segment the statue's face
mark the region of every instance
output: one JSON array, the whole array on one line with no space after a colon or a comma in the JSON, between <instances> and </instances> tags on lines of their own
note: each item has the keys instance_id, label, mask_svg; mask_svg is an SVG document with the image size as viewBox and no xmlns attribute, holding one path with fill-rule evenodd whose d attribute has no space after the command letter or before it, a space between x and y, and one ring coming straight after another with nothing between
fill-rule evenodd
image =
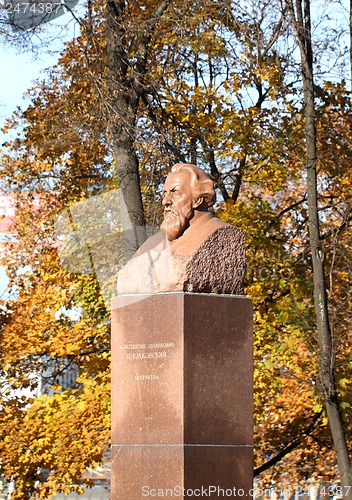
<instances>
[{"instance_id":1,"label":"statue's face","mask_svg":"<svg viewBox=\"0 0 352 500\"><path fill-rule=\"evenodd\" d=\"M164 184L163 192L164 220L160 228L166 233L168 240L172 241L181 236L190 223L188 222L192 219L194 212L193 205L194 199L190 183L191 183L191 175L186 171L182 171L169 174Z\"/></svg>"}]
</instances>

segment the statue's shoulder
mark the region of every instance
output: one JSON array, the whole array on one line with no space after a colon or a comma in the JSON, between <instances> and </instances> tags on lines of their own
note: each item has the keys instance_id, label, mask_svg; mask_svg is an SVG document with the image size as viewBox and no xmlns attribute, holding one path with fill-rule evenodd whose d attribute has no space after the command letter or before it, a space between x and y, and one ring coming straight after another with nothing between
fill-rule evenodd
<instances>
[{"instance_id":1,"label":"statue's shoulder","mask_svg":"<svg viewBox=\"0 0 352 500\"><path fill-rule=\"evenodd\" d=\"M234 243L245 244L245 233L238 228L226 223L220 221L222 224L217 227L210 235L208 239L205 243L210 239L210 243L212 240L228 242L230 244Z\"/></svg>"},{"instance_id":2,"label":"statue's shoulder","mask_svg":"<svg viewBox=\"0 0 352 500\"><path fill-rule=\"evenodd\" d=\"M232 225L224 222L222 220L215 216L213 216L207 223L208 228L212 230L208 232L214 232L218 230L221 230L226 231L222 234L224 235L235 235L235 234L239 236L242 235L244 236L244 232Z\"/></svg>"},{"instance_id":3,"label":"statue's shoulder","mask_svg":"<svg viewBox=\"0 0 352 500\"><path fill-rule=\"evenodd\" d=\"M245 271L245 236L244 232L237 228L221 222L199 247L187 267L187 291L213 293L217 293L243 295L243 282Z\"/></svg>"},{"instance_id":4,"label":"statue's shoulder","mask_svg":"<svg viewBox=\"0 0 352 500\"><path fill-rule=\"evenodd\" d=\"M223 223L215 228L203 242L198 249L194 257L198 256L198 258L209 255L209 254L218 259L233 259L235 255L239 256L245 253L245 233L241 230L235 227L225 223Z\"/></svg>"}]
</instances>

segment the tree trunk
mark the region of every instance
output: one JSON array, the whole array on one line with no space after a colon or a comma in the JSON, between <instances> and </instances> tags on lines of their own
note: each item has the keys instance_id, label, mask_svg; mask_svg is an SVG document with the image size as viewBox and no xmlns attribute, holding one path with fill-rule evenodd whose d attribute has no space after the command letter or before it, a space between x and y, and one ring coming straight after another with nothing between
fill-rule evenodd
<instances>
[{"instance_id":1,"label":"tree trunk","mask_svg":"<svg viewBox=\"0 0 352 500\"><path fill-rule=\"evenodd\" d=\"M115 162L115 167L118 185L122 192L127 208L131 224L134 230L139 226L143 226L145 221L141 194L138 161L134 146L135 140L135 132L139 99L128 75L129 66L128 61L128 43L126 38L125 1L108 0L106 7L106 18L105 23L107 51L108 102L109 110L109 122L112 139ZM137 248L137 240L135 232L130 251L132 254Z\"/></svg>"},{"instance_id":2,"label":"tree trunk","mask_svg":"<svg viewBox=\"0 0 352 500\"><path fill-rule=\"evenodd\" d=\"M128 11L128 0L107 0L105 26L106 32L107 54L108 101L110 119L109 123L112 136L118 186L122 191L129 215L134 234L131 235L131 253L143 242L140 237L142 233L138 231L139 239L137 235L137 228L145 225L145 219L140 186L139 165L135 144L136 128L140 103L145 87L145 79L148 69L148 58L151 40L157 23L167 8L171 0L161 0L146 22L141 23L139 19L132 19Z\"/></svg>"},{"instance_id":3,"label":"tree trunk","mask_svg":"<svg viewBox=\"0 0 352 500\"><path fill-rule=\"evenodd\" d=\"M321 388L325 403L335 449L337 456L337 460L344 497L352 498L351 483L351 467L341 413L339 407L335 382L334 363L334 350L330 328L324 269L324 253L322 248L319 225L318 208L316 162L316 124L314 94L313 67L311 36L310 0L295 0L295 9L291 1L291 11L301 54L301 63L305 110L306 126L307 170L307 194L310 247L312 259L314 294L314 300L318 334L319 354L319 369Z\"/></svg>"}]
</instances>

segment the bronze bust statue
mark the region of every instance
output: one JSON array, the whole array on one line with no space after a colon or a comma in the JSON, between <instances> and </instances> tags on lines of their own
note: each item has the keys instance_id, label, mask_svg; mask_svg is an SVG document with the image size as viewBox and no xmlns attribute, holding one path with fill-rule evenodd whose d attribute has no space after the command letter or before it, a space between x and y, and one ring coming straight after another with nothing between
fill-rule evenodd
<instances>
[{"instance_id":1,"label":"bronze bust statue","mask_svg":"<svg viewBox=\"0 0 352 500\"><path fill-rule=\"evenodd\" d=\"M215 203L216 197L213 180L199 167L191 164L175 164L165 182L163 193L164 219L158 233L148 239L139 249L135 255L119 273L117 285L118 294L131 293L152 293L178 291L231 294L239 295L243 294L243 282L245 270L245 252L243 232L221 221L210 212L209 208Z\"/></svg>"}]
</instances>

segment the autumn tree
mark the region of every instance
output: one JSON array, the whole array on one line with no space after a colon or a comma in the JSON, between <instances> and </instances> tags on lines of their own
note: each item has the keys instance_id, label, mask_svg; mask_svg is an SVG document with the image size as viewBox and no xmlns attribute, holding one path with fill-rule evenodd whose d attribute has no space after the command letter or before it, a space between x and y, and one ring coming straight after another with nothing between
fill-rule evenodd
<instances>
[{"instance_id":1,"label":"autumn tree","mask_svg":"<svg viewBox=\"0 0 352 500\"><path fill-rule=\"evenodd\" d=\"M315 110L312 39L311 30L311 9L309 0L304 0L303 2L297 1L295 6L291 3L291 14L298 41L301 56L303 88L305 109L307 162L307 194L309 238L312 262L314 290L314 300L317 325L319 348L319 371L321 386L332 435L334 441L340 473L341 485L347 489L352 487L351 467L343 422L340 410L336 386L334 362L335 355L328 308L324 264L324 253L319 223L318 203L317 158L316 115ZM352 498L352 491L345 495Z\"/></svg>"},{"instance_id":2,"label":"autumn tree","mask_svg":"<svg viewBox=\"0 0 352 500\"><path fill-rule=\"evenodd\" d=\"M17 242L10 247L7 261L13 292L2 334L2 367L12 388L37 385L32 373L42 373L49 362L52 368L45 380L51 393L21 401L22 394L2 397L4 443L1 458L6 473L17 479L16 495L45 495L68 488L82 477L84 469L100 460L108 441L109 320L93 267L87 276L61 267L53 224L58 214L112 188L122 187L135 227L144 222L157 226L160 221L160 187L169 168L175 161L195 161L209 172L218 187L218 216L247 232L248 260L246 294L254 298L255 310L255 399L256 471L262 484L298 484L310 477L336 479L335 456L320 396L314 312L311 296L312 279L306 225L308 216L304 158L305 149L301 89L298 83L294 41L289 32L287 9L281 10L275 2L254 1L239 5L232 2L123 2L106 5L91 2L86 16L79 19L81 34L66 46L56 67L30 90L31 104L26 110L18 110L7 126L18 134L3 155L2 186L18 199L18 215L14 232ZM337 385L345 413L350 408L349 368L344 360L351 355L344 318L347 307L345 291L348 287L348 198L350 150L350 111L343 86L321 84L317 127L324 174L330 189L324 202L324 234L326 246L326 263L330 266L333 315L339 334ZM78 367L78 386L60 392L56 380L68 365ZM51 470L48 481L41 476L39 469ZM336 168L336 153L342 164ZM54 436L62 434L62 444Z\"/></svg>"},{"instance_id":3,"label":"autumn tree","mask_svg":"<svg viewBox=\"0 0 352 500\"><path fill-rule=\"evenodd\" d=\"M105 190L112 182L112 167L106 140L106 121L97 89L87 75L99 75L102 70L102 61L94 46L88 46L86 38L82 35L68 45L58 64L62 72L52 69L48 79L30 90L33 104L15 118L23 127L23 134L12 145L2 163L3 186L17 201L17 215L13 232L14 244L9 243L5 263L8 269L12 299L7 301L8 320L1 333L1 369L4 383L1 401L1 429L2 443L0 459L2 469L15 483L14 498L47 498L57 491L82 490L80 482L87 469L101 462L103 453L109 446L110 410L110 332L108 316L96 276L77 274L77 267L63 268L60 262L54 224L59 213L74 203ZM76 385L60 388L60 379L70 371L76 374ZM102 47L102 41L97 23L96 44Z\"/></svg>"}]
</instances>

